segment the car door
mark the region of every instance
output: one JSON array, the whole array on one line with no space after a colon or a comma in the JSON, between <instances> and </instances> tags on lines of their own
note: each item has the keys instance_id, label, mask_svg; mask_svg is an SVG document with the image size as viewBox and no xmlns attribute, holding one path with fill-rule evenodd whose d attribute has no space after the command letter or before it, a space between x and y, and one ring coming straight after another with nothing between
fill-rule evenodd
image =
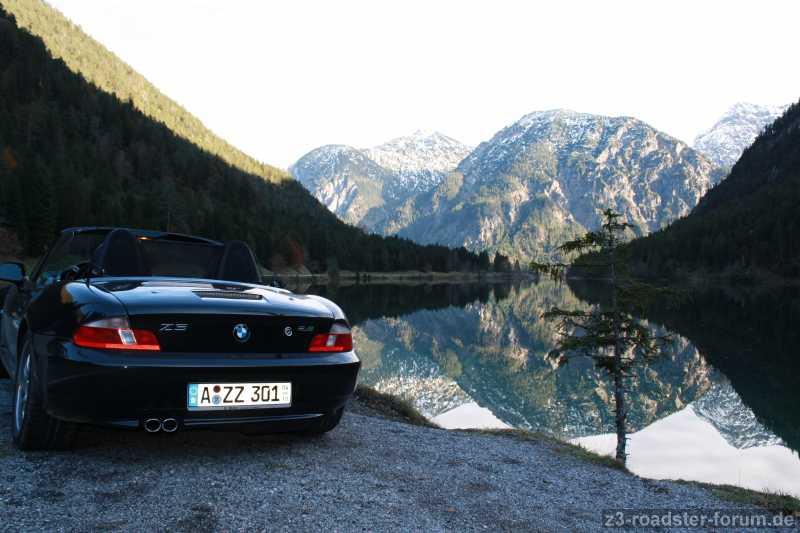
<instances>
[{"instance_id":1,"label":"car door","mask_svg":"<svg viewBox=\"0 0 800 533\"><path fill-rule=\"evenodd\" d=\"M4 318L1 323L3 345L7 347L6 354L6 366L14 374L16 367L16 358L18 350L19 329L24 320L35 323L50 323L48 315L58 316L57 297L41 300L45 304L38 306L37 316L33 317L29 316L29 307L46 293L58 294L62 273L71 266L91 261L94 252L105 237L107 230L85 230L65 232L58 238L34 270L30 278L20 287L12 286L6 298L4 309Z\"/></svg>"},{"instance_id":2,"label":"car door","mask_svg":"<svg viewBox=\"0 0 800 533\"><path fill-rule=\"evenodd\" d=\"M5 358L3 362L11 375L15 374L18 348L19 331L26 313L27 308L36 285L30 278L26 278L20 285L12 285L8 286L2 300L2 320L0 320L0 344L6 349L0 350L0 354ZM56 249L64 241L66 236L61 236L49 249L34 268L32 278L41 282L40 272L50 256L52 250Z\"/></svg>"}]
</instances>

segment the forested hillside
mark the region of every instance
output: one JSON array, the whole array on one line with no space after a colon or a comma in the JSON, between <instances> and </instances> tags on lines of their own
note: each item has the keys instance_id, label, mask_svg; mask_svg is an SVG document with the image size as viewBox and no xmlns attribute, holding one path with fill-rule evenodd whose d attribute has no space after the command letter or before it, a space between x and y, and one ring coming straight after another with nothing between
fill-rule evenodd
<instances>
[{"instance_id":1,"label":"forested hillside","mask_svg":"<svg viewBox=\"0 0 800 533\"><path fill-rule=\"evenodd\" d=\"M800 169L800 104L794 104L759 136L733 167L728 177L710 190L688 216L675 222L668 228L632 242L630 248L635 269L642 273L664 276L674 276L692 272L738 276L768 274L792 278L800 277Z\"/></svg>"},{"instance_id":2,"label":"forested hillside","mask_svg":"<svg viewBox=\"0 0 800 533\"><path fill-rule=\"evenodd\" d=\"M241 238L251 243L262 262L272 267L305 265L316 271L333 266L352 270L474 269L479 257L464 250L452 250L439 246L420 246L404 239L375 237L342 223L300 185L278 170L255 162L212 134L200 122L163 95L121 61L39 1L3 2L37 31L53 32L46 42L69 61L53 58L41 39L19 28L13 16L0 8L0 222L18 235L27 255L37 255L60 227L92 224L121 225L199 234L220 239Z\"/></svg>"},{"instance_id":3,"label":"forested hillside","mask_svg":"<svg viewBox=\"0 0 800 533\"><path fill-rule=\"evenodd\" d=\"M237 149L205 127L202 122L161 92L141 75L57 11L41 0L1 0L2 4L8 13L14 16L19 27L24 28L42 39L51 55L64 61L71 70L79 73L102 90L114 95L123 102L129 101L134 107L155 120L163 123L173 132L240 169L277 182L289 178L288 174L276 168L259 162Z\"/></svg>"}]
</instances>

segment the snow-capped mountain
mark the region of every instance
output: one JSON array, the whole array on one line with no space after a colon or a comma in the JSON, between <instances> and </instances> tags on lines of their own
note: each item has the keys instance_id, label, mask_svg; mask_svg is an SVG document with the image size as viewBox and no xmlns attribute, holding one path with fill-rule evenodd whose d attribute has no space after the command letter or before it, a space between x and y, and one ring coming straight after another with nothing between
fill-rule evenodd
<instances>
[{"instance_id":1,"label":"snow-capped mountain","mask_svg":"<svg viewBox=\"0 0 800 533\"><path fill-rule=\"evenodd\" d=\"M748 103L737 103L730 108L710 129L697 136L694 141L694 148L705 155L718 166L728 168L732 167L742 153L755 139L765 126L769 124L782 115L788 106L766 106Z\"/></svg>"},{"instance_id":2,"label":"snow-capped mountain","mask_svg":"<svg viewBox=\"0 0 800 533\"><path fill-rule=\"evenodd\" d=\"M397 173L395 188L399 193L415 193L428 191L439 185L447 172L454 170L463 158L470 152L471 148L448 136L435 132L418 131L409 136L396 138L376 147L365 150L366 155L381 166Z\"/></svg>"},{"instance_id":3,"label":"snow-capped mountain","mask_svg":"<svg viewBox=\"0 0 800 533\"><path fill-rule=\"evenodd\" d=\"M343 220L379 233L394 233L397 229L396 222L405 203L417 195L434 189L442 183L448 171L453 170L470 151L469 147L441 133L418 131L409 136L396 138L373 148L361 149L340 145L328 145L313 150L301 158L290 168L290 172L325 205Z\"/></svg>"},{"instance_id":4,"label":"snow-capped mountain","mask_svg":"<svg viewBox=\"0 0 800 533\"><path fill-rule=\"evenodd\" d=\"M550 110L528 114L473 150L443 134L418 132L367 150L338 145L321 147L305 155L289 170L325 205L344 220L377 233L397 234L424 243L438 243L477 250L499 251L521 261L549 257L558 244L600 224L599 213L608 206L622 212L640 235L651 232L690 212L704 192L724 175L711 161L682 142L632 117L606 117L564 110Z\"/></svg>"},{"instance_id":5,"label":"snow-capped mountain","mask_svg":"<svg viewBox=\"0 0 800 533\"><path fill-rule=\"evenodd\" d=\"M304 156L291 167L290 172L323 204L345 222L355 225L361 225L369 212L384 205L384 189L395 181L394 173L378 165L361 150L342 145L327 145L316 149Z\"/></svg>"},{"instance_id":6,"label":"snow-capped mountain","mask_svg":"<svg viewBox=\"0 0 800 533\"><path fill-rule=\"evenodd\" d=\"M533 112L497 133L492 139L479 145L437 189L417 199L417 203L432 206L428 215L419 216L399 234L424 243L435 243L501 252L523 260L550 256L556 245L586 230L598 227L600 211L608 206L623 213L639 234L651 232L688 213L708 189L723 176L712 162L682 142L631 117L606 117L564 110Z\"/></svg>"}]
</instances>

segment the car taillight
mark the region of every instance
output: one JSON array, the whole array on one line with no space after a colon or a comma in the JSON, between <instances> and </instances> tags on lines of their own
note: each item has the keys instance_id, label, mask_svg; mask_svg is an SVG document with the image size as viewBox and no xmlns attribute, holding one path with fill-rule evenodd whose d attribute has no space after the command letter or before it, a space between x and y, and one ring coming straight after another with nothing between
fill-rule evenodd
<instances>
[{"instance_id":1,"label":"car taillight","mask_svg":"<svg viewBox=\"0 0 800 533\"><path fill-rule=\"evenodd\" d=\"M342 324L334 323L328 333L318 334L313 336L309 346L309 352L342 352L351 351L353 348L351 331L350 328Z\"/></svg>"},{"instance_id":2,"label":"car taillight","mask_svg":"<svg viewBox=\"0 0 800 533\"><path fill-rule=\"evenodd\" d=\"M128 321L124 318L110 318L96 321L81 325L73 335L73 344L82 347L115 350L161 351L158 340L153 332L146 330L130 328Z\"/></svg>"}]
</instances>

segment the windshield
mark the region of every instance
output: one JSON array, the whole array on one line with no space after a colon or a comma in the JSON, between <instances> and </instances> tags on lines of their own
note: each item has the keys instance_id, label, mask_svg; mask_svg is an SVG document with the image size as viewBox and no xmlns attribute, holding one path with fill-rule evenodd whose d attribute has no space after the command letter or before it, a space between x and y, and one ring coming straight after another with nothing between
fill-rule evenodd
<instances>
[{"instance_id":1,"label":"windshield","mask_svg":"<svg viewBox=\"0 0 800 533\"><path fill-rule=\"evenodd\" d=\"M45 285L59 280L60 276L64 270L72 266L91 261L93 254L106 237L108 231L89 231L80 233L66 235L60 238L46 258L39 273L34 280L39 285Z\"/></svg>"}]
</instances>

